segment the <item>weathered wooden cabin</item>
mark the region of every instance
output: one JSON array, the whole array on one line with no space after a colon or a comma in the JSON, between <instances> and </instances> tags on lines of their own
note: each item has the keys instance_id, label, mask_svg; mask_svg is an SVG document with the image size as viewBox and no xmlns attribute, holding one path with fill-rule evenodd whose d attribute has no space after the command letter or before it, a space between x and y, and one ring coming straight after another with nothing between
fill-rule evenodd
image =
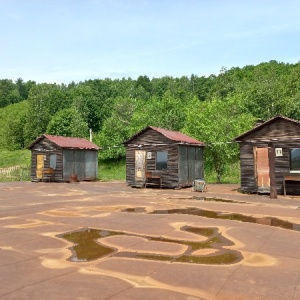
<instances>
[{"instance_id":1,"label":"weathered wooden cabin","mask_svg":"<svg viewBox=\"0 0 300 300\"><path fill-rule=\"evenodd\" d=\"M204 177L203 151L204 143L186 135L181 133L151 126L148 126L124 142L126 149L126 181L129 186L136 187L155 185L166 188L179 188L192 186L194 180L200 178Z\"/></svg>"},{"instance_id":2,"label":"weathered wooden cabin","mask_svg":"<svg viewBox=\"0 0 300 300\"><path fill-rule=\"evenodd\" d=\"M59 182L70 181L71 176L75 177L77 181L90 180L96 180L98 173L98 153L99 147L93 143L83 138L78 138L58 136L44 134L38 138L27 148L31 150L31 181L42 181L47 179Z\"/></svg>"},{"instance_id":3,"label":"weathered wooden cabin","mask_svg":"<svg viewBox=\"0 0 300 300\"><path fill-rule=\"evenodd\" d=\"M275 169L276 190L278 194L285 194L286 192L292 194L300 194L300 122L280 115L278 115L235 138L234 141L240 143L240 158L241 180L241 187L243 191L251 193L259 193L270 192L270 163L269 163L270 149L275 161L270 161Z\"/></svg>"}]
</instances>

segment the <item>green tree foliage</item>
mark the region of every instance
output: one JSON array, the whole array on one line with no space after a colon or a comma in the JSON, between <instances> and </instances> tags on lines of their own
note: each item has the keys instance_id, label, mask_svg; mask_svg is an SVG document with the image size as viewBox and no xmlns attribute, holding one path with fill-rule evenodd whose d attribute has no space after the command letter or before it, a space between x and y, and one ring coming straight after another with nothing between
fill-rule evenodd
<instances>
[{"instance_id":1,"label":"green tree foliage","mask_svg":"<svg viewBox=\"0 0 300 300\"><path fill-rule=\"evenodd\" d=\"M215 98L209 101L201 102L195 97L187 106L187 118L183 131L188 134L201 141L205 142L206 146L205 151L205 162L209 165L213 167L217 174L217 182L221 182L221 179L224 174L226 165L235 161L238 159L238 148L236 144L232 143L233 138L252 128L254 123L254 117L250 114L245 112L239 95L229 96L225 99Z\"/></svg>"},{"instance_id":2,"label":"green tree foliage","mask_svg":"<svg viewBox=\"0 0 300 300\"><path fill-rule=\"evenodd\" d=\"M2 79L4 80L0 80L0 107L4 107L10 104L16 103L21 101L21 99L22 99L18 90L16 86L13 82L12 80L6 79Z\"/></svg>"},{"instance_id":3,"label":"green tree foliage","mask_svg":"<svg viewBox=\"0 0 300 300\"><path fill-rule=\"evenodd\" d=\"M185 118L185 104L181 99L172 97L171 92L167 91L161 99L157 97L153 97L148 101L138 101L134 112L131 121L131 125L130 125L132 134L142 129L147 126L153 126L160 127L171 130L178 131L184 126Z\"/></svg>"},{"instance_id":4,"label":"green tree foliage","mask_svg":"<svg viewBox=\"0 0 300 300\"><path fill-rule=\"evenodd\" d=\"M300 63L292 64L270 61L255 66L251 65L240 68L236 67L229 69L222 67L219 74L199 77L193 73L190 77L183 76L179 78L168 76L151 79L145 75L141 75L135 80L130 78L114 79L95 79L77 83L73 82L67 85L47 84L37 84L33 81L24 82L20 77L14 82L8 79L0 79L0 147L11 149L21 148L29 144L48 129L54 134L80 136L88 136L86 125L93 130L96 142L104 148L101 154L103 158L120 158L125 154L122 142L140 130L149 125L180 131L184 128L187 133L209 144L206 150L206 166L215 167L220 180L227 163L238 160L236 146L224 143L253 126L253 118L266 120L278 114L300 120ZM70 113L67 109L73 109L77 118L71 119ZM85 128L76 133L71 128Z\"/></svg>"},{"instance_id":5,"label":"green tree foliage","mask_svg":"<svg viewBox=\"0 0 300 300\"><path fill-rule=\"evenodd\" d=\"M105 112L103 108L105 102L99 94L97 90L93 89L93 86L88 84L80 84L71 90L69 94L70 99L72 102L72 106L80 112L84 120L93 131L93 132L97 132L101 129L104 118L104 114Z\"/></svg>"},{"instance_id":6,"label":"green tree foliage","mask_svg":"<svg viewBox=\"0 0 300 300\"><path fill-rule=\"evenodd\" d=\"M56 113L48 124L46 132L49 134L54 135L74 137L78 137L87 138L89 131L88 124L84 120L78 110L73 108L64 109Z\"/></svg>"},{"instance_id":7,"label":"green tree foliage","mask_svg":"<svg viewBox=\"0 0 300 300\"><path fill-rule=\"evenodd\" d=\"M102 151L100 153L100 157L103 159L120 158L125 156L125 150L122 143L131 136L131 132L130 128L131 120L133 114L136 108L137 100L129 98L118 97L114 103L113 110L111 116L104 121L103 127L101 131L95 136L95 140L96 144L102 147Z\"/></svg>"},{"instance_id":8,"label":"green tree foliage","mask_svg":"<svg viewBox=\"0 0 300 300\"><path fill-rule=\"evenodd\" d=\"M62 88L60 85L43 83L38 85L32 86L28 97L28 111L26 120L25 133L25 143L29 144L39 136L44 133L52 117L60 110L66 108L69 104L67 101L67 94L64 85Z\"/></svg>"},{"instance_id":9,"label":"green tree foliage","mask_svg":"<svg viewBox=\"0 0 300 300\"><path fill-rule=\"evenodd\" d=\"M15 83L12 80L8 79L4 79L0 80L0 108L12 104L17 103L23 100L26 100L28 96L29 91L34 84L35 86L35 82L33 81L24 82L22 78L18 78Z\"/></svg>"},{"instance_id":10,"label":"green tree foliage","mask_svg":"<svg viewBox=\"0 0 300 300\"><path fill-rule=\"evenodd\" d=\"M0 148L11 150L15 150L24 148L25 144L24 129L24 125L26 121L26 117L28 106L27 100L22 102L14 104L9 105L4 108L0 110Z\"/></svg>"},{"instance_id":11,"label":"green tree foliage","mask_svg":"<svg viewBox=\"0 0 300 300\"><path fill-rule=\"evenodd\" d=\"M33 81L24 82L22 78L18 78L15 83L17 89L22 100L26 100L28 97L29 92L32 86L36 85L37 84Z\"/></svg>"}]
</instances>

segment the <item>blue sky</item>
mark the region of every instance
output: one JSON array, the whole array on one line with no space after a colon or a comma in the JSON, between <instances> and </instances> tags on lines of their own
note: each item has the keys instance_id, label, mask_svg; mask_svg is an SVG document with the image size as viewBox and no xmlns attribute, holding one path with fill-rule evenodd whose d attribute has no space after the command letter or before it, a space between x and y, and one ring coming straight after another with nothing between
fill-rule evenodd
<instances>
[{"instance_id":1,"label":"blue sky","mask_svg":"<svg viewBox=\"0 0 300 300\"><path fill-rule=\"evenodd\" d=\"M0 79L8 78L14 80L20 77L26 81L66 83L94 79L130 77L134 79L141 75L146 75L150 78L166 76L178 77L191 75L206 76L217 74L223 66L227 68L255 65L272 60L288 63L296 63L300 61L300 1L296 0L124 0L0 0Z\"/></svg>"}]
</instances>

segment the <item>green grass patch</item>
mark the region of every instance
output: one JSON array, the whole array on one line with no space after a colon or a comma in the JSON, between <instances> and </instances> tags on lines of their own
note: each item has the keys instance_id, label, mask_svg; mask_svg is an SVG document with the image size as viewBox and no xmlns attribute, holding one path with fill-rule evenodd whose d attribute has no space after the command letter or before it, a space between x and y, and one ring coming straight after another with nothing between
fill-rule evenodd
<instances>
[{"instance_id":1,"label":"green grass patch","mask_svg":"<svg viewBox=\"0 0 300 300\"><path fill-rule=\"evenodd\" d=\"M0 168L4 168L19 165L24 165L28 166L30 165L31 151L26 149L22 150L16 150L12 151L1 149L0 150Z\"/></svg>"},{"instance_id":2,"label":"green grass patch","mask_svg":"<svg viewBox=\"0 0 300 300\"><path fill-rule=\"evenodd\" d=\"M110 180L125 180L126 178L126 160L127 159L123 158L122 159L114 160L99 160L98 165L98 178L101 180L109 181Z\"/></svg>"},{"instance_id":3,"label":"green grass patch","mask_svg":"<svg viewBox=\"0 0 300 300\"><path fill-rule=\"evenodd\" d=\"M240 183L240 163L238 160L237 162L227 165L226 165L224 174L221 178L221 183L225 183L238 184ZM204 172L205 177L205 181L208 183L216 183L217 181L217 176L216 172L212 169L207 167Z\"/></svg>"}]
</instances>

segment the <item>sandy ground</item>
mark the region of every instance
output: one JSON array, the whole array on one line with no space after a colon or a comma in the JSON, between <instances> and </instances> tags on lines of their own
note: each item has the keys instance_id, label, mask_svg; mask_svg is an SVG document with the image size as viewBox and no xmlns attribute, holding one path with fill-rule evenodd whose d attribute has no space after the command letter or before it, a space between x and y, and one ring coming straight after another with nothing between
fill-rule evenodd
<instances>
[{"instance_id":1,"label":"sandy ground","mask_svg":"<svg viewBox=\"0 0 300 300\"><path fill-rule=\"evenodd\" d=\"M138 189L127 187L124 182L41 183L22 182L0 184L0 299L189 299L300 299L300 197L280 196L276 199L271 199L266 195L246 195L239 193L237 185L209 185L206 193L192 192L191 188L182 190L154 189ZM100 238L98 242L115 250L112 254L90 261L71 261L74 244L62 238L61 234L81 230L85 228L107 230L123 234ZM210 218L181 213L169 214L167 210L196 208L230 214L237 213L258 218L275 217L294 224L292 230L271 226L269 219L262 219L259 224L230 220ZM233 263L212 265L207 263L183 262L174 261L186 253L197 258L233 253L238 257ZM193 252L186 243L201 243L207 241L208 237L184 230L186 227L211 229L222 240L211 248L199 249ZM206 201L202 197L232 200L232 202ZM167 261L159 261L156 255L172 257ZM155 210L159 210L159 214L150 214Z\"/></svg>"}]
</instances>

